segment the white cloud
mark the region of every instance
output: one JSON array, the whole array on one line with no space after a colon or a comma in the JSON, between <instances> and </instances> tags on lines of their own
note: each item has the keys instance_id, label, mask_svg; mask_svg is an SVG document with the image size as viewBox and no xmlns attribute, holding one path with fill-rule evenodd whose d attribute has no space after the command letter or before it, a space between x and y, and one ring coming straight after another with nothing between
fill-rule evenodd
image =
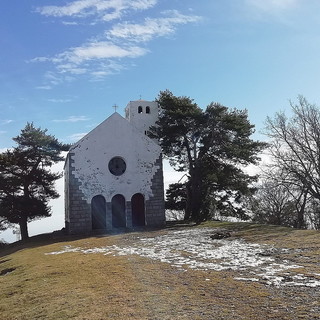
<instances>
[{"instance_id":1,"label":"white cloud","mask_svg":"<svg viewBox=\"0 0 320 320\"><path fill-rule=\"evenodd\" d=\"M79 1L74 1L64 6L46 6L37 8L36 11L42 14L42 15L59 17L68 16L86 16L93 13L98 10L98 4L104 1L90 0L77 0Z\"/></svg>"},{"instance_id":2,"label":"white cloud","mask_svg":"<svg viewBox=\"0 0 320 320\"><path fill-rule=\"evenodd\" d=\"M124 57L134 58L146 54L147 51L145 49L135 46L130 47L126 48L118 46L110 42L105 42L93 42L83 46L77 47L63 53L58 56L58 60L67 61L73 63L77 65L88 60L106 59L117 58L126 58Z\"/></svg>"},{"instance_id":3,"label":"white cloud","mask_svg":"<svg viewBox=\"0 0 320 320\"><path fill-rule=\"evenodd\" d=\"M51 120L54 122L73 122L71 123L82 121L87 121L91 119L85 116L71 116L66 119L61 119Z\"/></svg>"},{"instance_id":4,"label":"white cloud","mask_svg":"<svg viewBox=\"0 0 320 320\"><path fill-rule=\"evenodd\" d=\"M192 16L184 15L175 10L164 12L169 16L162 18L154 18L156 19L146 18L144 24L121 23L114 26L111 30L107 32L107 36L109 39L118 38L126 39L131 41L142 42L149 41L153 38L167 35L176 31L177 25L182 24L199 21L200 17L196 16Z\"/></svg>"},{"instance_id":5,"label":"white cloud","mask_svg":"<svg viewBox=\"0 0 320 320\"><path fill-rule=\"evenodd\" d=\"M125 11L130 10L145 10L150 8L156 5L157 0L76 0L78 1L73 1L68 4L64 6L46 6L37 8L36 11L43 15L47 16L62 17L85 17L89 16L96 15L100 16L102 20L106 21L110 21L115 19L119 19Z\"/></svg>"},{"instance_id":6,"label":"white cloud","mask_svg":"<svg viewBox=\"0 0 320 320\"><path fill-rule=\"evenodd\" d=\"M46 80L50 82L51 85L57 85L61 83L62 81L62 79L57 76L57 75L50 71L49 71L47 72L46 72L45 76Z\"/></svg>"},{"instance_id":7,"label":"white cloud","mask_svg":"<svg viewBox=\"0 0 320 320\"><path fill-rule=\"evenodd\" d=\"M63 73L68 72L74 75L77 75L84 74L88 71L87 69L82 67L78 67L74 64L70 63L65 63L67 64L61 64L57 65L57 68L60 73Z\"/></svg>"},{"instance_id":8,"label":"white cloud","mask_svg":"<svg viewBox=\"0 0 320 320\"><path fill-rule=\"evenodd\" d=\"M104 79L106 77L113 74L117 74L121 71L126 69L126 67L122 64L116 62L112 60L107 60L109 61L104 61L97 64L96 68L91 70L90 75L92 76L91 81L100 81Z\"/></svg>"},{"instance_id":9,"label":"white cloud","mask_svg":"<svg viewBox=\"0 0 320 320\"><path fill-rule=\"evenodd\" d=\"M91 73L95 78L103 78L109 74L107 71L95 71Z\"/></svg>"},{"instance_id":10,"label":"white cloud","mask_svg":"<svg viewBox=\"0 0 320 320\"><path fill-rule=\"evenodd\" d=\"M47 72L45 76L50 85L58 85L65 81L69 81L73 80L75 76L87 74L91 75L96 80L111 74L117 73L125 68L123 64L114 61L115 59L136 58L144 55L149 51L138 46L130 45L119 46L109 41L95 41L78 47L72 48L51 58L44 58L48 61L51 61L55 66L57 72ZM32 61L44 61L44 59L39 59L37 58Z\"/></svg>"},{"instance_id":11,"label":"white cloud","mask_svg":"<svg viewBox=\"0 0 320 320\"><path fill-rule=\"evenodd\" d=\"M73 101L70 99L47 99L48 102L57 103L67 103Z\"/></svg>"},{"instance_id":12,"label":"white cloud","mask_svg":"<svg viewBox=\"0 0 320 320\"><path fill-rule=\"evenodd\" d=\"M29 61L26 62L45 62L50 61L50 58L46 57L37 57L35 58L34 58Z\"/></svg>"},{"instance_id":13,"label":"white cloud","mask_svg":"<svg viewBox=\"0 0 320 320\"><path fill-rule=\"evenodd\" d=\"M82 74L88 72L87 68L78 66L94 61L100 61L113 59L130 58L136 58L145 55L149 50L136 46L120 46L108 41L93 41L93 42L77 47L72 48L55 56L56 57L49 58L39 57L32 60L34 62L50 61L57 65L58 72L67 72L75 74ZM54 84L58 84L62 80L57 75L49 71L45 76Z\"/></svg>"},{"instance_id":14,"label":"white cloud","mask_svg":"<svg viewBox=\"0 0 320 320\"><path fill-rule=\"evenodd\" d=\"M75 78L67 74L65 75L60 75L65 72L61 72L47 71L44 76L45 79L47 83L43 86L37 88L48 89L46 90L52 89L53 86L56 86L66 82L70 82L74 80ZM57 68L58 70L58 66L56 66ZM71 72L68 73L71 74Z\"/></svg>"},{"instance_id":15,"label":"white cloud","mask_svg":"<svg viewBox=\"0 0 320 320\"><path fill-rule=\"evenodd\" d=\"M5 120L0 120L0 124L3 125L9 124L13 122L13 120L9 119Z\"/></svg>"},{"instance_id":16,"label":"white cloud","mask_svg":"<svg viewBox=\"0 0 320 320\"><path fill-rule=\"evenodd\" d=\"M37 86L36 89L43 90L51 90L52 88L53 87L49 85L46 85L42 86Z\"/></svg>"},{"instance_id":17,"label":"white cloud","mask_svg":"<svg viewBox=\"0 0 320 320\"><path fill-rule=\"evenodd\" d=\"M61 23L67 26L69 25L76 26L78 25L78 23L74 21L72 22L64 21Z\"/></svg>"},{"instance_id":18,"label":"white cloud","mask_svg":"<svg viewBox=\"0 0 320 320\"><path fill-rule=\"evenodd\" d=\"M59 85L67 81L71 81L75 79L79 76L88 76L93 80L100 80L111 74L119 73L122 70L126 69L128 65L127 59L134 59L146 55L150 51L143 46L139 46L138 43L142 42L144 43L158 37L174 33L179 25L185 24L198 21L200 17L193 15L184 15L175 10L165 11L162 18L140 18L144 23L125 22L114 25L110 25L110 21L120 18L125 14L129 14L134 11L140 11L152 8L157 4L158 0L77 0L75 1L68 1L67 5L57 6L45 6L37 8L36 11L42 15L60 18L65 17L72 19L77 18L90 17L90 20L85 20L85 23L94 24L99 18L102 23L108 21L108 30L101 34L78 46L70 48L51 57L37 57L31 60L31 62L38 63L50 63L54 65L54 70L47 72L45 76L46 81L45 85L37 88L42 89L49 89L53 86ZM77 22L69 21L63 24L77 24Z\"/></svg>"},{"instance_id":19,"label":"white cloud","mask_svg":"<svg viewBox=\"0 0 320 320\"><path fill-rule=\"evenodd\" d=\"M158 0L140 0L130 1L131 0L127 1L133 9L140 10L145 10L155 6L157 4Z\"/></svg>"}]
</instances>

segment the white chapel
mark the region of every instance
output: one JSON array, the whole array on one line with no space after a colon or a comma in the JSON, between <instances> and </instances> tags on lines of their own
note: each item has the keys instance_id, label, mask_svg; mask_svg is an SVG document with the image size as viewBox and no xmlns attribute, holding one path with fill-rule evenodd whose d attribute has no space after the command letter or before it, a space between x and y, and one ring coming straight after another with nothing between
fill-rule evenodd
<instances>
[{"instance_id":1,"label":"white chapel","mask_svg":"<svg viewBox=\"0 0 320 320\"><path fill-rule=\"evenodd\" d=\"M151 101L138 100L129 102L125 110L125 118L115 112L99 125L71 147L66 159L65 168L65 220L67 232L71 234L89 233L99 230L111 231L121 228L133 229L140 226L161 227L165 225L164 191L161 149L156 140L147 137L147 131L157 121L159 111L157 102Z\"/></svg>"}]
</instances>

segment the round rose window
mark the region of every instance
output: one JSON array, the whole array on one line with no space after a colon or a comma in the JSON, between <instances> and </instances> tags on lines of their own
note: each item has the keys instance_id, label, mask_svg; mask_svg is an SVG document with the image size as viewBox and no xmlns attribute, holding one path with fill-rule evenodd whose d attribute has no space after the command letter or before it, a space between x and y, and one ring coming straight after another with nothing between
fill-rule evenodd
<instances>
[{"instance_id":1,"label":"round rose window","mask_svg":"<svg viewBox=\"0 0 320 320\"><path fill-rule=\"evenodd\" d=\"M120 157L114 157L109 161L109 165L108 166L109 170L113 175L118 176L122 175L126 170L126 164L124 160Z\"/></svg>"}]
</instances>

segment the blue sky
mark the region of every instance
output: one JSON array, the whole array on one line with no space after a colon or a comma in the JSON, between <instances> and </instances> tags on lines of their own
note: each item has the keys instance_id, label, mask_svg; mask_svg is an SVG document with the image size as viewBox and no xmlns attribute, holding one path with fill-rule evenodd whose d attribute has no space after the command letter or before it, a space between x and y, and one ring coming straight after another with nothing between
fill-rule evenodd
<instances>
[{"instance_id":1,"label":"blue sky","mask_svg":"<svg viewBox=\"0 0 320 320\"><path fill-rule=\"evenodd\" d=\"M320 2L316 0L97 0L60 1L48 0L2 0L0 18L0 150L12 147L15 143L10 139L17 135L27 122L33 121L35 126L45 128L63 142L70 143L74 142L110 115L115 110L111 107L116 103L121 114L128 101L140 99L151 100L156 98L160 90L170 89L175 95L191 96L203 109L212 101L234 108L248 109L250 119L257 129L256 139L264 139L259 133L266 118L281 110L289 110L289 100L295 100L299 94L304 95L310 102L320 104L319 78L320 74Z\"/></svg>"}]
</instances>

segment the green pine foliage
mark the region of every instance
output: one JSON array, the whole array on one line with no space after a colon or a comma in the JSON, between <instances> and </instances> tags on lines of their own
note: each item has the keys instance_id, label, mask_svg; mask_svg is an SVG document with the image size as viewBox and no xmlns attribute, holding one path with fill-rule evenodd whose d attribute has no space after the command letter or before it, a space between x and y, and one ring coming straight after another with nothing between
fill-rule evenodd
<instances>
[{"instance_id":1,"label":"green pine foliage","mask_svg":"<svg viewBox=\"0 0 320 320\"><path fill-rule=\"evenodd\" d=\"M36 219L47 217L51 215L48 203L50 199L54 199L59 197L54 185L55 181L61 177L61 173L54 173L49 170L53 164L63 160L60 152L69 150L69 146L61 143L52 135L47 134L47 130L34 127L33 123L27 123L26 127L21 131L20 135L12 139L17 143L16 147L1 154L0 155L0 216L9 223L18 224L20 227L21 235L23 240L28 239L28 232L27 223Z\"/></svg>"},{"instance_id":2,"label":"green pine foliage","mask_svg":"<svg viewBox=\"0 0 320 320\"><path fill-rule=\"evenodd\" d=\"M164 155L169 159L170 163L176 170L187 172L188 179L186 183L186 213L185 218L200 221L205 220L211 216L219 203L218 194L230 195L239 200L241 196L251 192L250 184L258 178L244 173L241 167L251 164L256 164L259 160L258 154L266 147L265 143L252 140L251 136L254 132L254 125L250 124L246 110L230 109L218 103L211 103L204 111L190 97L176 97L169 90L160 92L158 99L160 107L160 118L156 125L151 130L151 136L159 140ZM238 215L235 207L231 214ZM244 217L243 210L239 210L239 214ZM230 205L227 213L230 214Z\"/></svg>"}]
</instances>

